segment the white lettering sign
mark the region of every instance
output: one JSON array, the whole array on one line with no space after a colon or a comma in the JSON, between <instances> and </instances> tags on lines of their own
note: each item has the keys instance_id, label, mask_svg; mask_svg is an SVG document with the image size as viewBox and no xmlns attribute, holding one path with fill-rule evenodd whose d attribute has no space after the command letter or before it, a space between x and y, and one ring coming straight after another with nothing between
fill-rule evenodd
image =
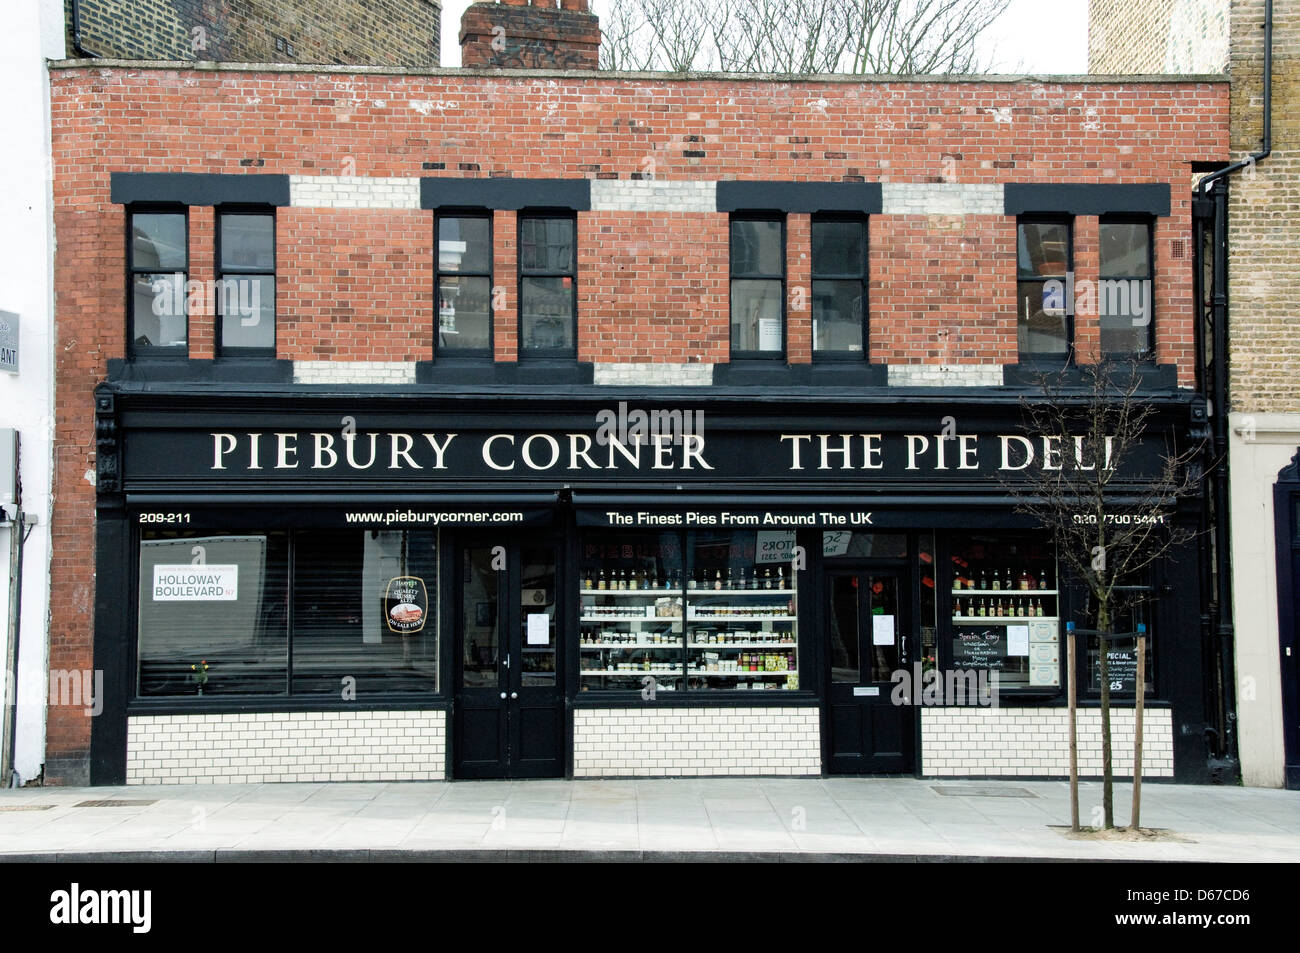
<instances>
[{"instance_id":1,"label":"white lettering sign","mask_svg":"<svg viewBox=\"0 0 1300 953\"><path fill-rule=\"evenodd\" d=\"M238 597L238 565L158 565L154 566L152 595L153 601L185 601L198 602L221 601L236 601Z\"/></svg>"}]
</instances>

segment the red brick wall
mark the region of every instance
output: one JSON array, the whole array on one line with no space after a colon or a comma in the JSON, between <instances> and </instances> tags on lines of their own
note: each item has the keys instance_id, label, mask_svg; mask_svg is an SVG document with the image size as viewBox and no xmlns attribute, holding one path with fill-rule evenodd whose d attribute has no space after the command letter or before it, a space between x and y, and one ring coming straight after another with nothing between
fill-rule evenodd
<instances>
[{"instance_id":1,"label":"red brick wall","mask_svg":"<svg viewBox=\"0 0 1300 953\"><path fill-rule=\"evenodd\" d=\"M109 173L119 171L317 174L630 178L651 166L657 179L739 178L911 182L1032 182L1171 183L1174 214L1157 224L1158 359L1179 363L1181 383L1191 382L1191 259L1172 260L1171 243L1190 236L1190 162L1225 157L1228 86L1208 83L1113 84L694 81L586 77L414 76L140 69L60 68L52 72L53 158L56 239L57 409L51 668L91 667L94 487L84 477L94 466L92 389L125 348L124 210L109 202ZM279 357L297 359L412 360L429 358L434 320L432 212L282 209L278 213ZM729 349L727 217L716 213L579 213L579 359L587 361L724 362ZM874 217L870 234L871 360L891 363L1014 362L1015 221L998 216ZM515 213L497 212L495 282L506 294L494 324L498 360L516 359ZM59 764L86 756L90 721L50 709L50 780L60 780ZM191 275L212 276L212 211L191 210ZM809 276L807 215L788 220L788 268L792 291ZM1078 278L1096 278L1096 220L1077 221ZM791 301L789 359L809 360L809 308ZM190 332L192 357L213 356L212 318L195 317ZM1096 345L1095 319L1080 318L1079 341Z\"/></svg>"}]
</instances>

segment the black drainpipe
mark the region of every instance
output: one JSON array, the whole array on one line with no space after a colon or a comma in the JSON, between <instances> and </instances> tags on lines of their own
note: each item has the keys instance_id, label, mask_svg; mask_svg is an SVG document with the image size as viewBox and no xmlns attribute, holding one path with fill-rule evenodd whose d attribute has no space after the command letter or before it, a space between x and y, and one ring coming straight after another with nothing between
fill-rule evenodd
<instances>
[{"instance_id":1,"label":"black drainpipe","mask_svg":"<svg viewBox=\"0 0 1300 953\"><path fill-rule=\"evenodd\" d=\"M1211 436L1213 449L1211 459L1215 464L1212 482L1215 550L1215 600L1217 604L1215 631L1218 653L1218 678L1222 688L1223 732L1210 768L1216 780L1235 780L1239 770L1236 724L1233 605L1230 572L1228 502L1229 498L1228 449L1227 325L1228 305L1227 176L1238 170L1255 164L1271 154L1271 86L1273 1L1265 0L1263 83L1263 126L1260 150L1201 179L1193 196L1194 207L1209 198L1213 206L1211 301L1212 342L1206 342L1212 349L1208 363ZM1197 314L1202 314L1202 302L1197 300Z\"/></svg>"},{"instance_id":2,"label":"black drainpipe","mask_svg":"<svg viewBox=\"0 0 1300 953\"><path fill-rule=\"evenodd\" d=\"M93 53L81 45L81 3L77 0L72 0L73 8L73 50L86 60L99 60L99 53Z\"/></svg>"}]
</instances>

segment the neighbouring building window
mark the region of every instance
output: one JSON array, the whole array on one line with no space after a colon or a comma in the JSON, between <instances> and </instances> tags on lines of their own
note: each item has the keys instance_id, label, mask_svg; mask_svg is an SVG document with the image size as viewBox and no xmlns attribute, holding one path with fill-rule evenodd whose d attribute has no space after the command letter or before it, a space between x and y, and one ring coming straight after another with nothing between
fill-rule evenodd
<instances>
[{"instance_id":1,"label":"neighbouring building window","mask_svg":"<svg viewBox=\"0 0 1300 953\"><path fill-rule=\"evenodd\" d=\"M1070 353L1073 341L1071 283L1068 279L1072 266L1071 223L1065 220L1041 221L1021 219L1017 227L1017 306L1018 346L1021 359L1066 359Z\"/></svg>"},{"instance_id":2,"label":"neighbouring building window","mask_svg":"<svg viewBox=\"0 0 1300 953\"><path fill-rule=\"evenodd\" d=\"M865 219L843 220L813 218L811 225L812 245L812 329L814 356L820 359L867 359L866 303L867 299L867 227Z\"/></svg>"},{"instance_id":3,"label":"neighbouring building window","mask_svg":"<svg viewBox=\"0 0 1300 953\"><path fill-rule=\"evenodd\" d=\"M346 700L381 693L431 693L438 688L437 539L436 532L364 530L190 533L146 529L141 538L138 622L138 693L142 696L279 695L302 694Z\"/></svg>"},{"instance_id":4,"label":"neighbouring building window","mask_svg":"<svg viewBox=\"0 0 1300 953\"><path fill-rule=\"evenodd\" d=\"M1146 358L1152 354L1154 315L1152 252L1152 227L1150 221L1124 221L1103 218L1099 225L1100 273L1098 304L1101 350L1106 356Z\"/></svg>"},{"instance_id":5,"label":"neighbouring building window","mask_svg":"<svg viewBox=\"0 0 1300 953\"><path fill-rule=\"evenodd\" d=\"M441 354L468 357L490 357L492 353L492 219L486 214L450 214L438 216L437 225L437 258L435 300L437 304L436 351Z\"/></svg>"},{"instance_id":6,"label":"neighbouring building window","mask_svg":"<svg viewBox=\"0 0 1300 953\"><path fill-rule=\"evenodd\" d=\"M519 298L520 350L530 356L569 358L576 356L576 219L570 216L521 215L519 219Z\"/></svg>"},{"instance_id":7,"label":"neighbouring building window","mask_svg":"<svg viewBox=\"0 0 1300 953\"><path fill-rule=\"evenodd\" d=\"M783 218L736 218L730 224L731 359L760 358L782 358L785 352L785 223Z\"/></svg>"},{"instance_id":8,"label":"neighbouring building window","mask_svg":"<svg viewBox=\"0 0 1300 953\"><path fill-rule=\"evenodd\" d=\"M275 316L275 218L273 212L221 211L218 215L218 285L216 297L219 327L218 350L223 355L274 356L276 343Z\"/></svg>"},{"instance_id":9,"label":"neighbouring building window","mask_svg":"<svg viewBox=\"0 0 1300 953\"><path fill-rule=\"evenodd\" d=\"M188 332L187 312L188 288L187 217L184 211L133 211L129 215L128 272L130 327L128 332L131 353L135 355L186 355Z\"/></svg>"}]
</instances>

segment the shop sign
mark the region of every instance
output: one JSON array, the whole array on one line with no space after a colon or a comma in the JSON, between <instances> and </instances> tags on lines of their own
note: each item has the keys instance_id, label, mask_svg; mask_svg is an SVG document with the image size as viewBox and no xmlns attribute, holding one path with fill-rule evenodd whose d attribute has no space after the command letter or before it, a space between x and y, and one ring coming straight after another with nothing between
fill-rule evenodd
<instances>
[{"instance_id":1,"label":"shop sign","mask_svg":"<svg viewBox=\"0 0 1300 953\"><path fill-rule=\"evenodd\" d=\"M193 602L238 601L238 565L194 564L170 565L154 565L152 597L155 602Z\"/></svg>"},{"instance_id":2,"label":"shop sign","mask_svg":"<svg viewBox=\"0 0 1300 953\"><path fill-rule=\"evenodd\" d=\"M794 531L761 531L757 533L756 559L757 563L789 564L795 555L796 535Z\"/></svg>"},{"instance_id":3,"label":"shop sign","mask_svg":"<svg viewBox=\"0 0 1300 953\"><path fill-rule=\"evenodd\" d=\"M390 580L387 586L384 602L385 620L389 631L405 635L421 632L425 625L428 609L428 597L424 581L421 577L401 576Z\"/></svg>"},{"instance_id":4,"label":"shop sign","mask_svg":"<svg viewBox=\"0 0 1300 953\"><path fill-rule=\"evenodd\" d=\"M19 314L0 310L0 370L16 374L19 370Z\"/></svg>"},{"instance_id":5,"label":"shop sign","mask_svg":"<svg viewBox=\"0 0 1300 953\"><path fill-rule=\"evenodd\" d=\"M180 431L163 428L126 431L124 453L130 479L215 483L254 480L260 483L323 485L366 479L427 484L480 480L523 482L546 479L589 482L642 481L706 484L770 480L822 484L904 482L987 484L1000 478L1014 480L1037 470L1088 471L1114 468L1115 438L1109 437L1095 450L1080 437L1037 436L1009 433L879 433L720 429L682 435L656 434L625 439L606 432L439 430L330 431L293 429ZM1156 434L1124 460L1124 479L1151 479L1159 476L1163 435Z\"/></svg>"}]
</instances>

